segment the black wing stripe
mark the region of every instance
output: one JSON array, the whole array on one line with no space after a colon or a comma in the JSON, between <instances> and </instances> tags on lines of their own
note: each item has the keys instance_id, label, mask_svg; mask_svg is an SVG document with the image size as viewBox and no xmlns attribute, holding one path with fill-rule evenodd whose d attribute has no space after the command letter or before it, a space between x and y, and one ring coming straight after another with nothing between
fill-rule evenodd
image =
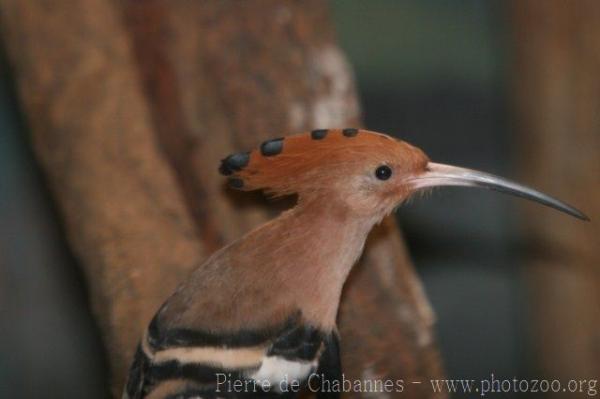
<instances>
[{"instance_id":1,"label":"black wing stripe","mask_svg":"<svg viewBox=\"0 0 600 399\"><path fill-rule=\"evenodd\" d=\"M150 362L148 358L144 353L140 345L138 345L131 368L128 375L127 383L125 389L129 398L130 399L138 399L143 397L142 393L144 382L145 373L146 373Z\"/></svg>"},{"instance_id":2,"label":"black wing stripe","mask_svg":"<svg viewBox=\"0 0 600 399\"><path fill-rule=\"evenodd\" d=\"M319 330L311 326L299 324L286 331L277 338L273 343L267 354L269 356L279 356L289 360L311 360L315 359L323 341L324 334Z\"/></svg>"},{"instance_id":3,"label":"black wing stripe","mask_svg":"<svg viewBox=\"0 0 600 399\"><path fill-rule=\"evenodd\" d=\"M179 363L176 360L152 365L148 372L146 379L153 384L161 381L173 379L189 379L204 384L210 384L212 385L217 383L218 374L224 374L234 379L239 376L239 373L228 371L219 368L201 364L187 363Z\"/></svg>"},{"instance_id":4,"label":"black wing stripe","mask_svg":"<svg viewBox=\"0 0 600 399\"><path fill-rule=\"evenodd\" d=\"M163 399L258 399L256 398L265 399L294 399L298 397L298 394L294 392L283 393L269 392L218 392L199 389L188 389L168 396Z\"/></svg>"},{"instance_id":5,"label":"black wing stripe","mask_svg":"<svg viewBox=\"0 0 600 399\"><path fill-rule=\"evenodd\" d=\"M266 342L288 330L297 324L299 319L300 313L298 312L290 317L282 326L267 328L260 330L240 330L233 333L214 333L196 330L179 328L175 329L166 329L162 328L158 315L154 317L148 328L148 343L155 350L159 350L176 347L222 346L231 347L243 347L256 346Z\"/></svg>"},{"instance_id":6,"label":"black wing stripe","mask_svg":"<svg viewBox=\"0 0 600 399\"><path fill-rule=\"evenodd\" d=\"M325 341L325 349L321 355L319 361L319 366L317 372L321 379L321 382L326 381L330 382L327 385L321 384L321 386L341 386L342 380L343 380L339 347L339 339L336 333L334 332L329 335ZM340 392L333 392L321 391L317 393L317 399L336 399L340 397Z\"/></svg>"}]
</instances>

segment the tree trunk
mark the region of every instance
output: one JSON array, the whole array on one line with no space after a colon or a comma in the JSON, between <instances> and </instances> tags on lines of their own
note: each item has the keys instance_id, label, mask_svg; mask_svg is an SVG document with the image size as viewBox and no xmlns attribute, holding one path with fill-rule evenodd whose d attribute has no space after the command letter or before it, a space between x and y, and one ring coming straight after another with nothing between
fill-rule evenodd
<instances>
[{"instance_id":1,"label":"tree trunk","mask_svg":"<svg viewBox=\"0 0 600 399\"><path fill-rule=\"evenodd\" d=\"M352 73L336 43L324 1L250 1L246 2L136 1L111 2L92 0L54 2L3 0L1 6L3 32L31 132L34 148L61 211L70 244L87 276L95 316L99 321L110 360L113 394L118 397L136 344L154 311L182 279L210 253L273 216L261 196L227 192L217 171L219 160L230 152L253 148L264 139L319 127L342 127L358 125L360 117ZM347 378L386 378L424 381L442 374L432 332L433 316L394 223L388 219L371 238L365 255L345 290L340 319L344 365ZM431 397L429 387L406 384L407 397Z\"/></svg>"},{"instance_id":2,"label":"tree trunk","mask_svg":"<svg viewBox=\"0 0 600 399\"><path fill-rule=\"evenodd\" d=\"M596 219L600 213L600 3L596 1L567 2L553 0L544 2L534 1L516 1L512 10L516 45L514 74L516 111L519 131L520 161L524 181L577 205L592 218L592 223L583 223L540 209L525 213L525 239L533 254L526 273L532 294L531 315L534 327L533 334L541 372L554 378L590 379L600 376L600 225Z\"/></svg>"}]
</instances>

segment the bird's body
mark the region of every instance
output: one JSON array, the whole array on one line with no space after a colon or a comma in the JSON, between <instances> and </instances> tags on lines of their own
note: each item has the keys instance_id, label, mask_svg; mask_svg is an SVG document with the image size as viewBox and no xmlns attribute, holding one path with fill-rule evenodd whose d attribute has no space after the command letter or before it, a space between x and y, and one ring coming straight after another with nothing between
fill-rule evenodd
<instances>
[{"instance_id":1,"label":"bird's body","mask_svg":"<svg viewBox=\"0 0 600 399\"><path fill-rule=\"evenodd\" d=\"M262 189L276 196L298 194L296 206L217 252L198 268L159 309L142 338L130 372L124 398L244 398L294 396L311 379L311 389L316 390L325 381L337 381L341 378L336 317L343 285L353 265L361 254L370 229L411 193L415 178L432 172L429 160L419 149L381 134L353 129L321 131L264 142L260 150L232 155L224 160L220 171L230 177L231 186L240 189ZM320 397L336 397L333 392L319 392Z\"/></svg>"},{"instance_id":2,"label":"bird's body","mask_svg":"<svg viewBox=\"0 0 600 399\"><path fill-rule=\"evenodd\" d=\"M338 351L331 344L336 345L335 317L345 276L359 255L367 233L361 226L356 229L344 228L326 208L317 210L296 208L255 230L216 253L190 276L169 299L156 315L141 345L143 361L153 365L154 369L175 369L185 364L193 364L189 373L197 374L196 366L208 367L212 373L232 374L227 379L240 379L247 377L262 383L266 381L277 389L283 377L304 381L311 372L316 372L319 358L329 350ZM161 381L170 381L175 370L166 370L162 372L169 378L158 378L147 375L145 386L160 386ZM185 381L185 385L194 386L198 380L193 375ZM310 220L314 227L307 231L304 226ZM290 256L297 260L293 263L288 262ZM217 381L212 375L207 379Z\"/></svg>"}]
</instances>

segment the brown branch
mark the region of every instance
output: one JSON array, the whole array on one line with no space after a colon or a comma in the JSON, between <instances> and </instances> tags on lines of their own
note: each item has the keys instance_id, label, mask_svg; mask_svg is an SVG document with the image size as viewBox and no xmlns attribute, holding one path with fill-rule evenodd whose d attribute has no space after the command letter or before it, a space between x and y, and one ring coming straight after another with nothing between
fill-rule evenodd
<instances>
[{"instance_id":1,"label":"brown branch","mask_svg":"<svg viewBox=\"0 0 600 399\"><path fill-rule=\"evenodd\" d=\"M600 373L600 336L598 332L600 323L600 228L597 218L600 213L600 187L597 180L600 175L600 86L598 76L600 64L600 3L593 1L566 2L550 0L542 3L535 1L514 1L512 10L515 44L514 97L519 133L519 158L523 180L576 205L591 217L592 223L583 223L539 209L524 214L525 239L528 247L534 249L526 275L532 293L531 316L533 326L534 344L541 372L545 375L565 380L597 378Z\"/></svg>"},{"instance_id":2,"label":"brown branch","mask_svg":"<svg viewBox=\"0 0 600 399\"><path fill-rule=\"evenodd\" d=\"M63 217L70 245L85 271L91 295L93 309L100 325L113 370L115 388L121 385L135 346L150 316L169 293L205 255L171 170L162 155L153 131L151 113L140 90L136 67L131 60L131 48L119 14L108 2L88 0L80 2L58 1L47 7L44 2L5 2L1 3L4 37L13 65L23 106L28 116L35 152L47 177Z\"/></svg>"}]
</instances>

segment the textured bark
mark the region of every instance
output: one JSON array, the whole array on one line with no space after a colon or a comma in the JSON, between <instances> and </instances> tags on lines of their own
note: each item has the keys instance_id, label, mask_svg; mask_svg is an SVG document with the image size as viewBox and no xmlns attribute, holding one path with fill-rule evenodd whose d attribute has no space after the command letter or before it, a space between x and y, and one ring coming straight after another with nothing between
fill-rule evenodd
<instances>
[{"instance_id":1,"label":"textured bark","mask_svg":"<svg viewBox=\"0 0 600 399\"><path fill-rule=\"evenodd\" d=\"M62 213L70 244L85 271L91 291L94 312L100 322L112 369L113 393L118 395L137 340L154 311L184 276L210 253L273 215L260 195L234 194L226 190L216 171L220 159L231 151L253 148L264 139L319 127L357 126L360 118L352 74L336 43L324 2L265 1L247 2L136 1L110 2L95 0L41 2L1 1L1 5L3 33L33 137L34 148ZM346 289L341 312L343 358L348 378L390 378L411 381L440 376L441 369L431 330L433 317L395 225L389 220L379 228ZM407 386L407 397L431 397L430 389Z\"/></svg>"},{"instance_id":2,"label":"textured bark","mask_svg":"<svg viewBox=\"0 0 600 399\"><path fill-rule=\"evenodd\" d=\"M596 1L565 2L552 0L544 2L532 1L515 1L513 11L516 53L514 74L516 111L519 130L520 157L522 172L525 181L567 200L578 206L592 218L592 223L583 223L540 209L525 213L525 238L534 252L527 275L533 295L532 316L536 349L542 372L553 377L584 379L600 376L600 225L597 220L600 210L600 78L600 3Z\"/></svg>"}]
</instances>

